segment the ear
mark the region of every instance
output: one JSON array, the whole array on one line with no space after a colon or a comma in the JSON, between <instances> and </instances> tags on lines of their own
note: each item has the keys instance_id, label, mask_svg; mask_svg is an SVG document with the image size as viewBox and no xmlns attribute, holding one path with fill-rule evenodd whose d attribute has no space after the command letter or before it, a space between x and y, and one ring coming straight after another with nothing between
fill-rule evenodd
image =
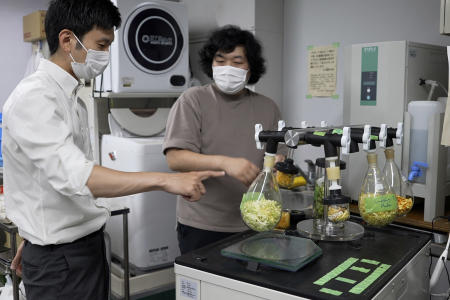
<instances>
[{"instance_id":1,"label":"ear","mask_svg":"<svg viewBox=\"0 0 450 300\"><path fill-rule=\"evenodd\" d=\"M69 54L72 48L71 45L71 31L67 29L63 29L59 34L59 46L61 50Z\"/></svg>"}]
</instances>

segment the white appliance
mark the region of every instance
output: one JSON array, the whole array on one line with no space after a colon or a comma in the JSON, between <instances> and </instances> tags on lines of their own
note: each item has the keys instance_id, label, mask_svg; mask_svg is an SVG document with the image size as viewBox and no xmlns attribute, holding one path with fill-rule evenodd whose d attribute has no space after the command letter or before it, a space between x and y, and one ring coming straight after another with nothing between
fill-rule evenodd
<instances>
[{"instance_id":1,"label":"white appliance","mask_svg":"<svg viewBox=\"0 0 450 300\"><path fill-rule=\"evenodd\" d=\"M115 39L111 46L111 63L104 73L96 79L96 91L118 93L166 93L181 92L188 87L189 75L188 34L188 24L187 7L183 2L165 1L121 0L113 0L114 4L118 7L124 24L115 32Z\"/></svg>"},{"instance_id":2,"label":"white appliance","mask_svg":"<svg viewBox=\"0 0 450 300\"><path fill-rule=\"evenodd\" d=\"M344 123L353 125L362 124L370 124L374 126L379 126L383 123L395 128L398 121L404 123L404 140L402 145L394 145L396 164L400 166L404 175L408 173L413 162L409 160L410 152L410 134L411 116L407 111L409 101L427 99L430 88L424 85L419 85L420 78L437 81L446 86L448 81L448 69L446 51L446 47L416 43L408 41L385 42L351 45L345 49L344 108ZM431 221L433 217L444 213L445 196L448 192L446 177L447 151L440 143L443 116L436 115L429 123L429 130L428 141L423 142L428 144L428 158L427 162L430 166L426 171L426 184L414 183L413 188L414 195L425 198L425 208L424 217L425 221ZM366 168L362 167L367 165L366 154L363 150L352 155L347 164L347 172L343 179L346 192L353 199L357 200ZM383 168L385 162L384 149L377 149L379 167ZM440 96L446 96L442 89L436 88L433 99Z\"/></svg>"},{"instance_id":3,"label":"white appliance","mask_svg":"<svg viewBox=\"0 0 450 300\"><path fill-rule=\"evenodd\" d=\"M162 191L153 191L130 196L108 199L104 202L111 207L128 207L130 211L128 220L129 234L129 254L130 270L134 272L142 272L166 266L172 266L175 258L179 253L176 230L176 196ZM109 168L122 171L137 172L149 171L156 172L169 172L168 166L162 151L163 137L141 138L120 137L111 135L103 135L101 157L102 165ZM111 238L113 256L123 260L123 247L122 218L111 217L105 227Z\"/></svg>"}]
</instances>

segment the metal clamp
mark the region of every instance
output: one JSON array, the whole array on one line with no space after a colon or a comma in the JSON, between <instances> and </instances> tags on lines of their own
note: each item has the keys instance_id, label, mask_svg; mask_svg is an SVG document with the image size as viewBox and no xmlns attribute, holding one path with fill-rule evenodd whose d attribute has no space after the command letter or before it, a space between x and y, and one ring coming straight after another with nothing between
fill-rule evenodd
<instances>
[{"instance_id":1,"label":"metal clamp","mask_svg":"<svg viewBox=\"0 0 450 300\"><path fill-rule=\"evenodd\" d=\"M278 123L278 131L282 131L284 127L285 128L286 126L285 121L283 120L279 120Z\"/></svg>"},{"instance_id":2,"label":"metal clamp","mask_svg":"<svg viewBox=\"0 0 450 300\"><path fill-rule=\"evenodd\" d=\"M307 121L301 121L301 123L300 128L305 129L309 126L308 125Z\"/></svg>"},{"instance_id":3,"label":"metal clamp","mask_svg":"<svg viewBox=\"0 0 450 300\"><path fill-rule=\"evenodd\" d=\"M348 155L350 152L350 145L351 137L350 132L351 134L351 128L349 127L344 127L343 129L343 133L341 139L341 144L342 154Z\"/></svg>"},{"instance_id":4,"label":"metal clamp","mask_svg":"<svg viewBox=\"0 0 450 300\"><path fill-rule=\"evenodd\" d=\"M328 127L328 122L326 121L321 121L320 125L323 129L324 128Z\"/></svg>"},{"instance_id":5,"label":"metal clamp","mask_svg":"<svg viewBox=\"0 0 450 300\"><path fill-rule=\"evenodd\" d=\"M263 131L263 127L262 124L255 124L255 137L256 145L257 149L261 150L264 149L263 143L261 141L260 143L259 136L260 132Z\"/></svg>"},{"instance_id":6,"label":"metal clamp","mask_svg":"<svg viewBox=\"0 0 450 300\"><path fill-rule=\"evenodd\" d=\"M381 124L378 139L380 143L381 144L379 144L381 148L386 148L387 134L387 125L385 124Z\"/></svg>"},{"instance_id":7,"label":"metal clamp","mask_svg":"<svg viewBox=\"0 0 450 300\"><path fill-rule=\"evenodd\" d=\"M371 132L371 125L365 125L364 128L364 132L362 137L363 149L363 150L368 151L370 150Z\"/></svg>"},{"instance_id":8,"label":"metal clamp","mask_svg":"<svg viewBox=\"0 0 450 300\"><path fill-rule=\"evenodd\" d=\"M401 145L402 144L403 136L403 124L402 122L398 122L397 125L396 137L396 141L397 145Z\"/></svg>"}]
</instances>

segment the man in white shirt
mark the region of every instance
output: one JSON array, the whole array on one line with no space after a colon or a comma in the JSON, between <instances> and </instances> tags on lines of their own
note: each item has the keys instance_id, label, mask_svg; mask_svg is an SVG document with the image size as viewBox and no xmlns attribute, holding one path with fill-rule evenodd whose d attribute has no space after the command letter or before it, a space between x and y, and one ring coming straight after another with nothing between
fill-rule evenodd
<instances>
[{"instance_id":1,"label":"man in white shirt","mask_svg":"<svg viewBox=\"0 0 450 300\"><path fill-rule=\"evenodd\" d=\"M222 176L224 172L156 173L130 173L115 171L94 164L87 126L87 111L76 95L81 85L80 79L90 80L101 73L109 62L109 48L114 38L114 28L120 27L121 19L118 9L108 0L52 0L47 13L45 27L51 54L50 60L42 60L36 72L20 82L3 107L3 152L5 173L4 177L7 215L19 227L19 234L26 240L20 247L12 267L21 270L28 299L108 299L108 274L103 237L103 227L109 215L107 209L96 205L95 198L100 197L115 197L154 190L162 190L183 196L190 201L197 201L205 191L202 180L214 176Z\"/></svg>"}]
</instances>

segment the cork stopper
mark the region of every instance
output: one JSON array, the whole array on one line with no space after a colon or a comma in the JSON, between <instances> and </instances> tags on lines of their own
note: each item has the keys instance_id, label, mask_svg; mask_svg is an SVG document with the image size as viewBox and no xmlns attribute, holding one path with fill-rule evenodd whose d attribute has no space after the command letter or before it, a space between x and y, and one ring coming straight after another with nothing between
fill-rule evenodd
<instances>
[{"instance_id":1,"label":"cork stopper","mask_svg":"<svg viewBox=\"0 0 450 300\"><path fill-rule=\"evenodd\" d=\"M375 153L368 153L367 156L367 160L369 164L376 164L377 162L377 154Z\"/></svg>"},{"instance_id":2,"label":"cork stopper","mask_svg":"<svg viewBox=\"0 0 450 300\"><path fill-rule=\"evenodd\" d=\"M386 159L394 159L394 149L385 149L385 155Z\"/></svg>"}]
</instances>

